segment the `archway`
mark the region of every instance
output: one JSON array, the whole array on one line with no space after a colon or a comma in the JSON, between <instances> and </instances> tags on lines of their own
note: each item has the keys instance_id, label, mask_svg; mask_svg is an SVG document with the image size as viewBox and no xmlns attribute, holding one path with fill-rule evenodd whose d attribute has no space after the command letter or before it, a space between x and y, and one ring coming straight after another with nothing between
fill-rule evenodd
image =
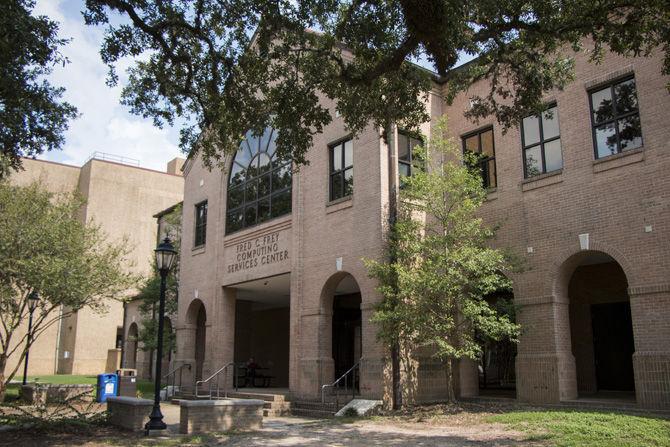
<instances>
[{"instance_id":1,"label":"archway","mask_svg":"<svg viewBox=\"0 0 670 447\"><path fill-rule=\"evenodd\" d=\"M126 348L125 367L131 369L136 369L137 365L138 332L138 325L134 322L129 326L128 333L126 343Z\"/></svg>"},{"instance_id":2,"label":"archway","mask_svg":"<svg viewBox=\"0 0 670 447\"><path fill-rule=\"evenodd\" d=\"M186 320L189 325L195 326L195 333L192 342L192 352L194 353L195 367L194 373L195 375L195 381L203 379L203 370L206 352L206 327L207 319L205 307L201 300L195 299L189 306Z\"/></svg>"},{"instance_id":3,"label":"archway","mask_svg":"<svg viewBox=\"0 0 670 447\"><path fill-rule=\"evenodd\" d=\"M608 254L597 251L587 251L574 256L565 262L573 269L568 281L567 290L569 305L570 336L572 353L575 359L577 395L581 397L597 395L601 397L634 398L635 387L633 369L634 339L627 277L620 264Z\"/></svg>"},{"instance_id":4,"label":"archway","mask_svg":"<svg viewBox=\"0 0 670 447\"><path fill-rule=\"evenodd\" d=\"M329 349L333 364L332 382L341 377L355 365L359 363L362 356L362 319L361 306L362 298L358 284L352 275L344 272L340 272L331 277L326 283L322 291L322 299L323 313L326 317L323 323L322 333L324 340L324 348ZM359 387L359 371L355 370L346 380L347 384Z\"/></svg>"},{"instance_id":5,"label":"archway","mask_svg":"<svg viewBox=\"0 0 670 447\"><path fill-rule=\"evenodd\" d=\"M478 335L478 340L482 347L482 353L478 361L479 395L491 395L509 397L516 397L516 380L515 363L517 351L517 344L507 338L498 340ZM512 321L516 321L514 302L514 295L512 290L502 290L488 295L484 298L493 309L500 315L507 315Z\"/></svg>"}]
</instances>

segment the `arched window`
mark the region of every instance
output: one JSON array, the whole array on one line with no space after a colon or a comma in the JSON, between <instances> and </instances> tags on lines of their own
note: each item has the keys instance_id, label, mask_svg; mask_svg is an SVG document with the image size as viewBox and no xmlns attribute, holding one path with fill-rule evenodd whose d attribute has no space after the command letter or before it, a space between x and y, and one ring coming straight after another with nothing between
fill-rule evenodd
<instances>
[{"instance_id":1,"label":"arched window","mask_svg":"<svg viewBox=\"0 0 670 447\"><path fill-rule=\"evenodd\" d=\"M276 132L268 127L261 136L255 136L250 130L240 145L232 164L229 177L227 203L227 216L226 233L231 233L235 231L255 225L291 212L291 163L279 160L276 151Z\"/></svg>"}]
</instances>

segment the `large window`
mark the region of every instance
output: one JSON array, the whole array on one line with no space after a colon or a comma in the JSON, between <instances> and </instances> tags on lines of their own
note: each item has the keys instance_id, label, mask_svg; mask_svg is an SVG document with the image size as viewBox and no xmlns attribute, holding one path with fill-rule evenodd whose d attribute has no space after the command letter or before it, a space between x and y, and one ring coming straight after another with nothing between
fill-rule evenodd
<instances>
[{"instance_id":1,"label":"large window","mask_svg":"<svg viewBox=\"0 0 670 447\"><path fill-rule=\"evenodd\" d=\"M413 152L415 147L422 145L422 141L417 138L401 132L398 132L398 170L401 178L411 176L413 171L416 169L421 169L423 165L423 161L418 158Z\"/></svg>"},{"instance_id":2,"label":"large window","mask_svg":"<svg viewBox=\"0 0 670 447\"><path fill-rule=\"evenodd\" d=\"M563 166L557 105L553 105L540 115L529 116L523 119L522 124L522 140L525 177L528 178L537 175L558 170Z\"/></svg>"},{"instance_id":3,"label":"large window","mask_svg":"<svg viewBox=\"0 0 670 447\"><path fill-rule=\"evenodd\" d=\"M240 145L231 167L228 186L226 232L229 233L264 222L291 212L291 187L292 183L291 164L279 159L276 153L276 132L268 127L262 135L256 137L250 130Z\"/></svg>"},{"instance_id":4,"label":"large window","mask_svg":"<svg viewBox=\"0 0 670 447\"><path fill-rule=\"evenodd\" d=\"M469 134L462 137L464 151L472 153L478 156L477 166L473 166L481 171L484 188L495 188L497 184L497 178L496 173L493 128L489 127Z\"/></svg>"},{"instance_id":5,"label":"large window","mask_svg":"<svg viewBox=\"0 0 670 447\"><path fill-rule=\"evenodd\" d=\"M353 143L351 139L333 145L329 148L330 156L330 172L329 179L330 199L331 201L350 196L353 192Z\"/></svg>"},{"instance_id":6,"label":"large window","mask_svg":"<svg viewBox=\"0 0 670 447\"><path fill-rule=\"evenodd\" d=\"M206 241L207 213L208 204L206 200L195 205L195 227L194 246L197 247L205 245Z\"/></svg>"},{"instance_id":7,"label":"large window","mask_svg":"<svg viewBox=\"0 0 670 447\"><path fill-rule=\"evenodd\" d=\"M628 78L594 90L590 92L590 101L594 143L595 157L600 158L643 146L642 145L642 136L636 89L635 78Z\"/></svg>"}]
</instances>

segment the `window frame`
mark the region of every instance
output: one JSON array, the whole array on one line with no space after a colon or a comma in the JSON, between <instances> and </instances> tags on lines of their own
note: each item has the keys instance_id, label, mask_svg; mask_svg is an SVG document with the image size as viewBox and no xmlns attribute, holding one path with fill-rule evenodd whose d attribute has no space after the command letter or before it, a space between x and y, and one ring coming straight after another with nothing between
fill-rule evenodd
<instances>
[{"instance_id":1,"label":"window frame","mask_svg":"<svg viewBox=\"0 0 670 447\"><path fill-rule=\"evenodd\" d=\"M478 144L479 154L482 154L482 140L481 135L490 130L492 133L492 147L493 155L482 159L477 162L480 168L480 174L484 183L483 169L481 167L493 159L494 169L495 167L493 177L495 181L495 186L491 186L490 184L484 184L484 188L488 190L496 189L498 185L496 157L494 126L491 124L485 126L461 135L462 147L463 153L465 154L467 150L466 145L466 140L476 135L478 138ZM487 171L490 179L490 173L487 166Z\"/></svg>"},{"instance_id":2,"label":"window frame","mask_svg":"<svg viewBox=\"0 0 670 447\"><path fill-rule=\"evenodd\" d=\"M401 160L399 154L401 146L397 145L398 152L397 155L397 161L399 166L401 164L409 167L409 173L408 177L412 177L414 168L422 169L415 165L414 155L411 147L411 143L410 138L418 141L420 146L424 146L425 142L423 136L415 132L407 131L402 129L398 129L397 132L398 136L402 134L407 140L408 148L409 161ZM406 177L401 175L400 169L398 169L398 174L399 178ZM420 162L425 163L425 159ZM425 170L425 164L424 167Z\"/></svg>"},{"instance_id":3,"label":"window frame","mask_svg":"<svg viewBox=\"0 0 670 447\"><path fill-rule=\"evenodd\" d=\"M642 133L642 124L640 116L640 109L639 98L637 94L637 80L634 73L627 75L610 80L588 89L587 91L589 102L589 106L594 157L597 160L620 154L624 152L641 148L645 145ZM619 128L617 121L637 114L640 124L640 138L641 142L640 147L623 150L621 150L621 144ZM613 86L630 80L635 80L635 92L637 103L637 108L633 111L618 116L617 107L618 103ZM611 119L596 123L594 117L593 98L593 94L599 91L605 90L607 87L610 91L611 96L613 103L613 116ZM616 153L600 157L598 155L598 147L596 133L596 128L603 126L613 122L616 136Z\"/></svg>"},{"instance_id":4,"label":"window frame","mask_svg":"<svg viewBox=\"0 0 670 447\"><path fill-rule=\"evenodd\" d=\"M521 120L521 133L522 155L524 179L531 179L540 175L559 171L563 168L562 143L560 147L561 151L561 168L550 171L546 171L545 144L561 139L561 132L560 121L558 121L558 106L556 102L552 102L547 105L546 110L537 115L528 115ZM531 176L527 175L526 150L539 145L540 148L543 171L539 173ZM542 122L542 116L548 109L556 108L556 116L559 131L557 136L545 140L544 135L544 130ZM527 117L534 117L538 120L539 128L539 142L530 145L526 145L525 140L525 130L523 122Z\"/></svg>"},{"instance_id":5,"label":"window frame","mask_svg":"<svg viewBox=\"0 0 670 447\"><path fill-rule=\"evenodd\" d=\"M353 186L350 194L345 195L345 177L346 171L351 170L353 177L354 161L354 156L353 137L349 135L327 145L328 147L328 164L329 168L328 181L328 194L329 202L333 202L353 197ZM334 155L335 149L340 146L342 147L341 156L341 168L337 170L334 169ZM334 177L340 177L341 185L341 194L338 198L333 196L333 181ZM352 145L352 156L351 165L345 166L345 160L346 156L345 151L345 144L350 141Z\"/></svg>"},{"instance_id":6,"label":"window frame","mask_svg":"<svg viewBox=\"0 0 670 447\"><path fill-rule=\"evenodd\" d=\"M208 212L208 200L206 199L199 202L194 205L195 216L194 229L194 248L204 247L206 244L207 216ZM203 219L199 223L199 208L204 207ZM201 242L199 243L199 234L201 237Z\"/></svg>"}]
</instances>

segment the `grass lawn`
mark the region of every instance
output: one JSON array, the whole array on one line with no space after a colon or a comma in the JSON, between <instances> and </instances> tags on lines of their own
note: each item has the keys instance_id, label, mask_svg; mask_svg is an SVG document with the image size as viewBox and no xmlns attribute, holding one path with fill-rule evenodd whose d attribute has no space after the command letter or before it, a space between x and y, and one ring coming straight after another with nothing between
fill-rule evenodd
<instances>
[{"instance_id":1,"label":"grass lawn","mask_svg":"<svg viewBox=\"0 0 670 447\"><path fill-rule=\"evenodd\" d=\"M32 382L36 381L40 383L55 384L91 384L95 385L97 382L97 376L93 375L44 375L40 376L28 376L28 382ZM10 383L7 389L5 397L6 402L18 399L19 390L23 376L16 376L13 380L17 383ZM153 395L153 382L144 380L138 380L137 387L140 397L149 398Z\"/></svg>"},{"instance_id":2,"label":"grass lawn","mask_svg":"<svg viewBox=\"0 0 670 447\"><path fill-rule=\"evenodd\" d=\"M502 423L512 428L528 434L528 440L546 441L548 445L560 447L651 447L670 446L670 420L647 416L636 416L614 413L583 411L517 411L507 412L489 417L488 422Z\"/></svg>"}]
</instances>

